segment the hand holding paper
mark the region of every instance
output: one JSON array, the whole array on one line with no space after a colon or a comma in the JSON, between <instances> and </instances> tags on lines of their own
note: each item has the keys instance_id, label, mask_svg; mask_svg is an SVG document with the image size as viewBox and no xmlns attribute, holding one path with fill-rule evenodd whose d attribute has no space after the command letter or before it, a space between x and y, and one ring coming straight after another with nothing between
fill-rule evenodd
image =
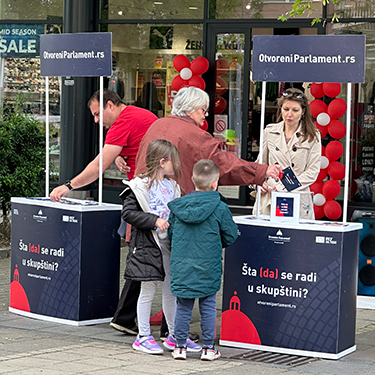
<instances>
[{"instance_id":1,"label":"hand holding paper","mask_svg":"<svg viewBox=\"0 0 375 375\"><path fill-rule=\"evenodd\" d=\"M294 173L291 167L287 167L282 171L280 179L283 184L288 191L291 191L301 186L301 184Z\"/></svg>"}]
</instances>

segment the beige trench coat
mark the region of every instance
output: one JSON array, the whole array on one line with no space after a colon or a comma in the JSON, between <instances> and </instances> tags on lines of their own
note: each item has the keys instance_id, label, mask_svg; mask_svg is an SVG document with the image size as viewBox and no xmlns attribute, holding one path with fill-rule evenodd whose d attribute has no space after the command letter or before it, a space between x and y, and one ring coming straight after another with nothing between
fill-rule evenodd
<instances>
[{"instance_id":1,"label":"beige trench coat","mask_svg":"<svg viewBox=\"0 0 375 375\"><path fill-rule=\"evenodd\" d=\"M278 123L268 125L264 131L263 154L262 163L272 165L278 163L284 169L289 166L291 167L302 186L292 191L295 193L301 193L300 219L314 219L312 196L310 192L309 186L315 182L320 170L321 160L321 143L319 130L316 137L312 142L306 140L302 143L303 134L300 127L287 144L284 133L284 121ZM271 193L261 194L260 214L266 215L270 215ZM269 187L276 187L276 191L287 191L281 181L277 182L270 177L267 181ZM257 200L254 206L253 214L256 214Z\"/></svg>"}]
</instances>

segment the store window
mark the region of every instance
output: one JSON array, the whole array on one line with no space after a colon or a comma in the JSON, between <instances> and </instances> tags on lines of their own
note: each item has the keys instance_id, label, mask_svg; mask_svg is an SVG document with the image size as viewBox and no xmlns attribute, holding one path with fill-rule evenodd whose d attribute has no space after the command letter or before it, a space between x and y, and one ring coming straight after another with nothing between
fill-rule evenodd
<instances>
[{"instance_id":1,"label":"store window","mask_svg":"<svg viewBox=\"0 0 375 375\"><path fill-rule=\"evenodd\" d=\"M26 113L34 115L44 125L46 118L46 86L45 77L41 77L40 72L39 45L39 35L51 32L59 32L61 28L60 25L18 24L2 24L0 27L0 100L1 104L6 104L12 107L16 100L20 100ZM49 77L49 109L50 133L51 181L57 181L59 164L60 103L61 77Z\"/></svg>"},{"instance_id":2,"label":"store window","mask_svg":"<svg viewBox=\"0 0 375 375\"><path fill-rule=\"evenodd\" d=\"M190 61L197 57L202 56L203 24L127 24L125 25L108 25L108 31L112 33L112 47L113 75L106 80L107 87L117 92L123 100L126 105L135 105L150 110L159 117L164 117L170 114L172 98L176 94L172 89L171 84L174 77L179 74L173 67L173 60L176 55L182 54L188 57ZM104 183L113 185L120 184L122 179L127 177L121 173L114 164L104 174Z\"/></svg>"},{"instance_id":3,"label":"store window","mask_svg":"<svg viewBox=\"0 0 375 375\"><path fill-rule=\"evenodd\" d=\"M122 20L129 19L148 19L152 20L175 19L203 19L204 4L204 0L196 0L192 2L187 2L183 0L169 0L147 1L119 0L102 0L101 9L101 19L108 19Z\"/></svg>"},{"instance_id":4,"label":"store window","mask_svg":"<svg viewBox=\"0 0 375 375\"><path fill-rule=\"evenodd\" d=\"M332 17L335 13L339 19L348 18L371 18L375 17L375 4L373 0L341 0L336 3L330 2L327 4L328 12L328 17Z\"/></svg>"},{"instance_id":5,"label":"store window","mask_svg":"<svg viewBox=\"0 0 375 375\"><path fill-rule=\"evenodd\" d=\"M276 19L283 14L291 11L292 7L293 1L279 0L210 0L209 11L209 18L214 19L241 19L245 18L256 19ZM322 0L313 0L312 3L311 13L308 18L322 17ZM305 14L303 18L307 18Z\"/></svg>"},{"instance_id":6,"label":"store window","mask_svg":"<svg viewBox=\"0 0 375 375\"><path fill-rule=\"evenodd\" d=\"M375 113L374 108L375 94L375 23L349 23L341 22L330 25L330 32L337 34L366 34L365 70L365 83L356 83L352 85L351 140L350 168L349 195L350 201L354 203L359 202L375 203L375 188L374 184L375 180L374 176L375 164ZM346 85L343 85L343 91L341 97L346 101ZM349 5L356 2L345 2Z\"/></svg>"},{"instance_id":7,"label":"store window","mask_svg":"<svg viewBox=\"0 0 375 375\"><path fill-rule=\"evenodd\" d=\"M5 20L54 20L61 19L63 15L63 0L11 0L7 1L0 1L0 19Z\"/></svg>"},{"instance_id":8,"label":"store window","mask_svg":"<svg viewBox=\"0 0 375 375\"><path fill-rule=\"evenodd\" d=\"M261 114L262 82L257 82L252 79L252 73L250 73L249 100L249 114L248 129L247 152L247 160L254 161L257 159L259 151L260 128L261 120ZM265 125L276 122L277 103L277 99L281 96L282 92L291 87L297 88L303 91L308 97L310 101L314 99L309 90L312 82L267 82L266 86L265 105ZM257 35L317 35L317 28L285 28L281 29L277 28L271 29L258 29L254 28L252 31L252 36Z\"/></svg>"}]
</instances>

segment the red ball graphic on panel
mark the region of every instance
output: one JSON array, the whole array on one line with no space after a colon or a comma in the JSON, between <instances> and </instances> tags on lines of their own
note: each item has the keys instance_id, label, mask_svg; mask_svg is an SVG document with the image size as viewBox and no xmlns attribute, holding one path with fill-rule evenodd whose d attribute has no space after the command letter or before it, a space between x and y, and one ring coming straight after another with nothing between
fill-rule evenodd
<instances>
[{"instance_id":1,"label":"red ball graphic on panel","mask_svg":"<svg viewBox=\"0 0 375 375\"><path fill-rule=\"evenodd\" d=\"M246 315L240 311L240 300L237 296L237 292L235 290L234 295L230 300L229 308L230 309L222 312L221 335L221 340L222 340L261 345L261 341L258 333L256 328L247 315Z\"/></svg>"},{"instance_id":2,"label":"red ball graphic on panel","mask_svg":"<svg viewBox=\"0 0 375 375\"><path fill-rule=\"evenodd\" d=\"M19 281L19 272L17 268L17 265L15 265L15 268L13 280L10 285L10 302L9 306L12 308L25 311L30 312L30 308L28 299L25 291Z\"/></svg>"}]
</instances>

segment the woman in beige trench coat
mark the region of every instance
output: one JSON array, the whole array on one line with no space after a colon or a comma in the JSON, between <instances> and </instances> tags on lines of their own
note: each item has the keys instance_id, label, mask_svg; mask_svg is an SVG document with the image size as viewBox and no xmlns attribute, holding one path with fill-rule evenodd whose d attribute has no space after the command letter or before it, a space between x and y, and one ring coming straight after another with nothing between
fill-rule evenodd
<instances>
[{"instance_id":1,"label":"woman in beige trench coat","mask_svg":"<svg viewBox=\"0 0 375 375\"><path fill-rule=\"evenodd\" d=\"M278 100L277 119L278 123L268 125L264 131L263 154L262 162L269 165L278 164L284 169L290 166L301 184L293 193L301 193L300 219L314 219L314 214L312 196L310 192L309 186L315 182L320 170L321 160L321 146L320 133L317 129L312 118L307 98L302 91L295 89L287 89ZM261 188L260 214L269 215L271 202L271 191L288 192L280 180L267 179ZM254 215L256 212L257 200L254 205Z\"/></svg>"}]
</instances>

